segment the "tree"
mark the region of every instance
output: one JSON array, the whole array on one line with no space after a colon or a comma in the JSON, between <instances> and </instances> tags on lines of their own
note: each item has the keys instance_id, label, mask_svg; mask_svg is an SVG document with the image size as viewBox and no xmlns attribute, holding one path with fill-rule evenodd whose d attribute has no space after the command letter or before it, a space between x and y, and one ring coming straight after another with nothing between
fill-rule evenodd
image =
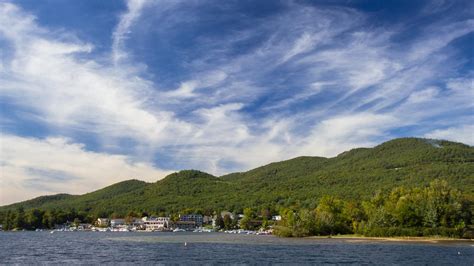
<instances>
[{"instance_id":1,"label":"tree","mask_svg":"<svg viewBox=\"0 0 474 266\"><path fill-rule=\"evenodd\" d=\"M49 211L44 212L44 213L42 217L42 221L41 221L43 229L44 228L51 228L55 225L52 225L52 221L51 212Z\"/></svg>"},{"instance_id":2,"label":"tree","mask_svg":"<svg viewBox=\"0 0 474 266\"><path fill-rule=\"evenodd\" d=\"M233 225L233 221L229 214L225 214L227 215L224 215L223 220L224 225L224 229L227 230L233 229L234 223Z\"/></svg>"},{"instance_id":3,"label":"tree","mask_svg":"<svg viewBox=\"0 0 474 266\"><path fill-rule=\"evenodd\" d=\"M138 217L138 214L134 213L136 212L130 211L125 217L125 224L128 224L129 225L133 223L134 219L134 218Z\"/></svg>"},{"instance_id":4,"label":"tree","mask_svg":"<svg viewBox=\"0 0 474 266\"><path fill-rule=\"evenodd\" d=\"M14 228L15 218L14 213L10 210L9 210L5 213L3 223L3 229L6 230L12 230Z\"/></svg>"},{"instance_id":5,"label":"tree","mask_svg":"<svg viewBox=\"0 0 474 266\"><path fill-rule=\"evenodd\" d=\"M111 219L117 219L122 217L119 213L115 212L111 214Z\"/></svg>"},{"instance_id":6,"label":"tree","mask_svg":"<svg viewBox=\"0 0 474 266\"><path fill-rule=\"evenodd\" d=\"M263 219L267 219L267 220L271 219L272 216L270 211L269 208L263 208L261 211L261 215Z\"/></svg>"},{"instance_id":7,"label":"tree","mask_svg":"<svg viewBox=\"0 0 474 266\"><path fill-rule=\"evenodd\" d=\"M221 229L225 227L224 221L222 217L218 211L216 215L215 226L220 229Z\"/></svg>"},{"instance_id":8,"label":"tree","mask_svg":"<svg viewBox=\"0 0 474 266\"><path fill-rule=\"evenodd\" d=\"M29 211L27 220L29 225L32 229L42 228L43 226L43 218L44 212L39 210L40 209L33 209Z\"/></svg>"},{"instance_id":9,"label":"tree","mask_svg":"<svg viewBox=\"0 0 474 266\"><path fill-rule=\"evenodd\" d=\"M251 221L255 218L255 214L252 209L248 208L245 208L244 211L244 216L240 221L240 226L242 229L249 230L253 229L252 224L251 226Z\"/></svg>"},{"instance_id":10,"label":"tree","mask_svg":"<svg viewBox=\"0 0 474 266\"><path fill-rule=\"evenodd\" d=\"M351 202L346 202L343 209L342 214L345 218L346 219L351 221L352 227L352 232L356 232L361 221L362 221L367 218L366 217L366 216L359 203L358 203L354 201L349 201Z\"/></svg>"},{"instance_id":11,"label":"tree","mask_svg":"<svg viewBox=\"0 0 474 266\"><path fill-rule=\"evenodd\" d=\"M27 226L25 216L24 208L21 206L17 209L16 216L16 217L14 221L14 226L12 227L19 229L26 229Z\"/></svg>"},{"instance_id":12,"label":"tree","mask_svg":"<svg viewBox=\"0 0 474 266\"><path fill-rule=\"evenodd\" d=\"M315 211L316 215L316 232L323 235L327 234L344 233L349 233L352 221L346 216L343 213L345 202L341 200L331 196L323 196L320 200L318 205Z\"/></svg>"}]
</instances>

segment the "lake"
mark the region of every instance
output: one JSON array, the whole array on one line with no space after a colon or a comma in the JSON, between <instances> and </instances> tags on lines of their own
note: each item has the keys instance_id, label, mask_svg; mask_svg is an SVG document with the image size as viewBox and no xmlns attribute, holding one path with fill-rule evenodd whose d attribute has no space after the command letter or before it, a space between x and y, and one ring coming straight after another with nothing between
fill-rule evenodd
<instances>
[{"instance_id":1,"label":"lake","mask_svg":"<svg viewBox=\"0 0 474 266\"><path fill-rule=\"evenodd\" d=\"M367 241L355 241L339 239L292 239L269 236L242 235L219 233L194 233L190 232L176 233L98 232L56 232L52 233L46 232L0 232L0 264L36 264L40 263L73 264L157 264L165 263L190 264L271 264L276 263L291 264L377 264L420 265L474 265L474 242L463 243L457 242L437 244L427 243Z\"/></svg>"}]
</instances>

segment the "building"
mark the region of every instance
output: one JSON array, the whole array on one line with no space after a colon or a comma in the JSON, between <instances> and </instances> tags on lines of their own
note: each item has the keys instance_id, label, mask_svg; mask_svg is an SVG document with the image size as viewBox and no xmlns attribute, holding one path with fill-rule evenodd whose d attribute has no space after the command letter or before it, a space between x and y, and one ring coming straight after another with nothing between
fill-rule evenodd
<instances>
[{"instance_id":1,"label":"building","mask_svg":"<svg viewBox=\"0 0 474 266\"><path fill-rule=\"evenodd\" d=\"M193 230L199 227L195 221L178 221L173 223L173 227L185 230Z\"/></svg>"},{"instance_id":2,"label":"building","mask_svg":"<svg viewBox=\"0 0 474 266\"><path fill-rule=\"evenodd\" d=\"M182 222L194 222L196 228L197 227L202 227L203 221L203 216L199 214L189 214L185 215L180 215L179 217L179 221Z\"/></svg>"},{"instance_id":3,"label":"building","mask_svg":"<svg viewBox=\"0 0 474 266\"><path fill-rule=\"evenodd\" d=\"M170 218L168 217L145 217L142 219L145 227L145 230L150 231L161 231L170 228Z\"/></svg>"},{"instance_id":4,"label":"building","mask_svg":"<svg viewBox=\"0 0 474 266\"><path fill-rule=\"evenodd\" d=\"M146 228L144 222L141 218L131 218L133 219L129 222L132 227L133 228L137 230L145 230Z\"/></svg>"},{"instance_id":5,"label":"building","mask_svg":"<svg viewBox=\"0 0 474 266\"><path fill-rule=\"evenodd\" d=\"M276 216L272 216L272 220L275 221L281 221L282 218L281 215L274 215Z\"/></svg>"},{"instance_id":6,"label":"building","mask_svg":"<svg viewBox=\"0 0 474 266\"><path fill-rule=\"evenodd\" d=\"M125 225L125 219L111 219L110 222L111 227L116 227L120 226Z\"/></svg>"},{"instance_id":7,"label":"building","mask_svg":"<svg viewBox=\"0 0 474 266\"><path fill-rule=\"evenodd\" d=\"M107 218L98 218L96 223L97 225L97 226L101 227L105 227L109 226L109 224L110 220Z\"/></svg>"},{"instance_id":8,"label":"building","mask_svg":"<svg viewBox=\"0 0 474 266\"><path fill-rule=\"evenodd\" d=\"M134 218L132 219L130 224L133 226L140 226L144 225L144 221L142 219L138 218Z\"/></svg>"},{"instance_id":9,"label":"building","mask_svg":"<svg viewBox=\"0 0 474 266\"><path fill-rule=\"evenodd\" d=\"M202 227L203 223L203 216L199 214L189 214L185 215L180 215L179 217L179 221L176 222L172 225L176 228L187 230L192 230L198 227Z\"/></svg>"}]
</instances>

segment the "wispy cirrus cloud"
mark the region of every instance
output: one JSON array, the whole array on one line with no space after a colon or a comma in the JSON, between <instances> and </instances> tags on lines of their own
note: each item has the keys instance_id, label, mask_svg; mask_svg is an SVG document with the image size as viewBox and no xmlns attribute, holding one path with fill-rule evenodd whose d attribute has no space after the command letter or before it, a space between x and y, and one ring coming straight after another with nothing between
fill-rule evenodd
<instances>
[{"instance_id":1,"label":"wispy cirrus cloud","mask_svg":"<svg viewBox=\"0 0 474 266\"><path fill-rule=\"evenodd\" d=\"M0 3L0 47L6 51L0 58L0 100L11 108L0 121L6 130L5 139L9 142L17 141L50 153L65 154L60 166L54 167L55 157L47 156L40 161L28 157L20 146L8 147L8 157L2 148L1 159L8 162L8 174L2 174L2 182L8 176L21 181L7 185L20 187L25 180L39 182L60 174L81 179L89 178L74 166L75 156L86 159L78 163L88 164L95 157L128 175L141 175L141 179L152 180L162 178L168 169L196 168L218 174L244 170L270 162L302 155L333 156L345 150L360 146L371 146L393 137L410 135L445 138L470 142L469 133L472 122L472 74L464 68L467 60L459 47L452 44L473 33L472 20L465 16L448 13L440 21L423 19L427 12L420 10L421 22L408 25L402 22L380 25L374 22L371 13L347 6L302 4L294 2L280 3L279 9L261 16L245 11L235 3L212 5L207 2L183 2L169 1L151 2L130 0L118 18L118 24L111 33L111 48L103 54L93 53L98 43L82 41L71 32L53 30L42 24L29 12L11 3ZM78 189L62 185L73 181L60 181L52 191L80 192L129 177L120 174L116 179L111 174L100 184L81 183ZM42 135L29 131L16 132L12 129L33 125L46 128ZM9 156L30 162L23 165L12 163ZM410 25L421 25L419 31L414 35ZM413 129L403 134L393 133L408 127ZM440 13L453 7L441 5ZM62 144L51 142L59 136ZM94 170L90 177L100 173Z\"/></svg>"},{"instance_id":2,"label":"wispy cirrus cloud","mask_svg":"<svg viewBox=\"0 0 474 266\"><path fill-rule=\"evenodd\" d=\"M147 4L148 0L128 0L127 3L127 11L120 16L119 22L115 30L112 34L113 43L112 44L112 59L115 66L122 60L126 58L127 54L123 47L127 39L132 27L133 23L137 21L141 14L142 10Z\"/></svg>"}]
</instances>

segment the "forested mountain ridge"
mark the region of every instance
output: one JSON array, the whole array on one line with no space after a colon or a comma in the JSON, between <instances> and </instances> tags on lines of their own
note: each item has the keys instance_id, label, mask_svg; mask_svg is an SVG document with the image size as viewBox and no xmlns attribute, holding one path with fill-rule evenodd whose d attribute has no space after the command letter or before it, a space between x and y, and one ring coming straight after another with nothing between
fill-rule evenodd
<instances>
[{"instance_id":1,"label":"forested mountain ridge","mask_svg":"<svg viewBox=\"0 0 474 266\"><path fill-rule=\"evenodd\" d=\"M173 213L188 209L241 211L247 207L269 208L294 206L308 208L313 208L322 196L329 195L348 200L371 198L377 191L389 191L393 188L401 186L411 187L425 185L436 178L447 180L452 187L459 189L468 200L474 200L474 147L458 143L446 141L414 138L393 139L373 148L359 148L344 152L333 158L311 157L300 157L285 161L273 163L246 172L234 173L219 177L195 170L187 170L174 173L154 183L146 183L135 179L118 183L100 190L82 195L72 195L60 194L52 196L45 196L6 206L0 207L0 212L22 206L26 209L36 208L41 209L73 209L97 215L108 215L115 213L125 215L128 211L159 213Z\"/></svg>"}]
</instances>

